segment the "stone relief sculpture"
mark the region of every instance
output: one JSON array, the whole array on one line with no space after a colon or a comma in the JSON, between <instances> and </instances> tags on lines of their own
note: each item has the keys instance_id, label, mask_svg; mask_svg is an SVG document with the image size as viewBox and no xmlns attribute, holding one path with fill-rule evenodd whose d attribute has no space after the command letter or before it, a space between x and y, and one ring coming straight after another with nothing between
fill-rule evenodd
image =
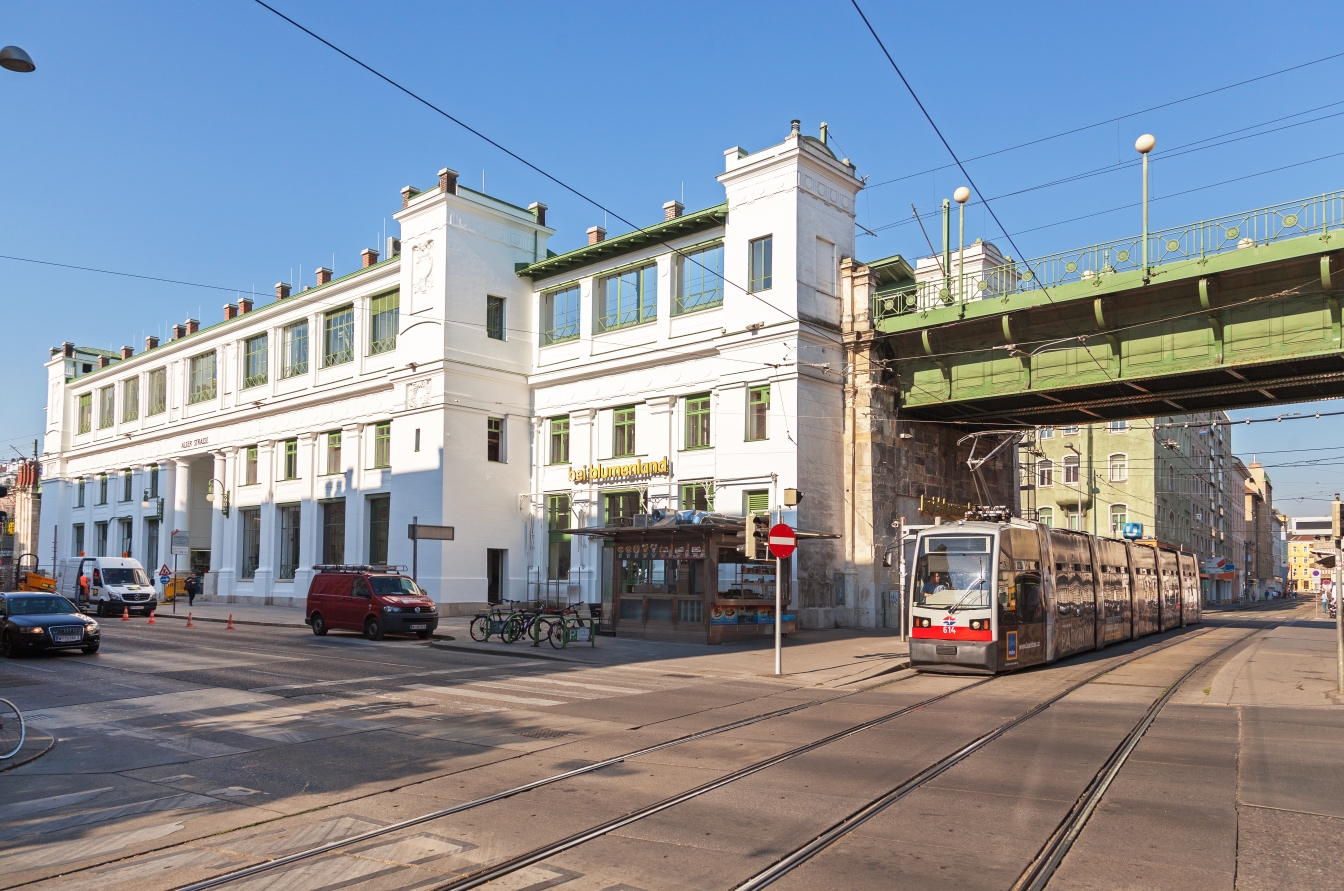
<instances>
[{"instance_id":1,"label":"stone relief sculpture","mask_svg":"<svg viewBox=\"0 0 1344 891\"><path fill-rule=\"evenodd\" d=\"M413 246L413 290L416 295L429 293L433 285L433 262L432 247L434 243L433 239L427 239Z\"/></svg>"}]
</instances>

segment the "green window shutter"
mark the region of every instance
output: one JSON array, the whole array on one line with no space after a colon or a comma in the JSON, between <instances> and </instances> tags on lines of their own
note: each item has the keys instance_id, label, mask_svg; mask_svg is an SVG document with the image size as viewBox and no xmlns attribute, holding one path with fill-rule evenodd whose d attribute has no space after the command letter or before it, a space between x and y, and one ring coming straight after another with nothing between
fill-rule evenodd
<instances>
[{"instance_id":1,"label":"green window shutter","mask_svg":"<svg viewBox=\"0 0 1344 891\"><path fill-rule=\"evenodd\" d=\"M747 512L752 513L767 512L769 509L769 494L767 490L746 492L746 498Z\"/></svg>"}]
</instances>

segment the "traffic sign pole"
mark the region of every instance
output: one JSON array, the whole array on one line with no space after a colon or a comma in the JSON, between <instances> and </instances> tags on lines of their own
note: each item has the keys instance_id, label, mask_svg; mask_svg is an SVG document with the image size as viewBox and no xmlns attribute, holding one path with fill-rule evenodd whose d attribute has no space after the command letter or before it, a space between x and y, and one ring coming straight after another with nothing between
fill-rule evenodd
<instances>
[{"instance_id":1,"label":"traffic sign pole","mask_svg":"<svg viewBox=\"0 0 1344 891\"><path fill-rule=\"evenodd\" d=\"M775 557L776 568L775 591L775 675L782 675L782 559L792 554L796 547L796 536L793 529L782 522L778 522L769 530L768 545L771 552ZM782 516L782 510L778 513Z\"/></svg>"}]
</instances>

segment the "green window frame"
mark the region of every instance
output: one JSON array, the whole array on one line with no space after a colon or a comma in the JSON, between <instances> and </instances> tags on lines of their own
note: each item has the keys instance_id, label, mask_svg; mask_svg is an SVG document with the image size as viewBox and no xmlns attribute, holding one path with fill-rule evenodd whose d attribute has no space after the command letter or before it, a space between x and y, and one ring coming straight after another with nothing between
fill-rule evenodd
<instances>
[{"instance_id":1,"label":"green window frame","mask_svg":"<svg viewBox=\"0 0 1344 891\"><path fill-rule=\"evenodd\" d=\"M712 481L698 481L685 483L680 486L680 510L689 510L712 511L714 499L714 486Z\"/></svg>"},{"instance_id":2,"label":"green window frame","mask_svg":"<svg viewBox=\"0 0 1344 891\"><path fill-rule=\"evenodd\" d=\"M353 325L354 321L354 305L348 305L324 313L323 368L351 362L354 357Z\"/></svg>"},{"instance_id":3,"label":"green window frame","mask_svg":"<svg viewBox=\"0 0 1344 891\"><path fill-rule=\"evenodd\" d=\"M216 354L213 350L191 358L189 362L189 403L194 404L211 400L217 396Z\"/></svg>"},{"instance_id":4,"label":"green window frame","mask_svg":"<svg viewBox=\"0 0 1344 891\"><path fill-rule=\"evenodd\" d=\"M254 485L258 484L258 446L250 446L245 449L244 468L244 485Z\"/></svg>"},{"instance_id":5,"label":"green window frame","mask_svg":"<svg viewBox=\"0 0 1344 891\"><path fill-rule=\"evenodd\" d=\"M376 565L387 564L388 544L390 536L390 495L377 495L367 498L369 522L369 563Z\"/></svg>"},{"instance_id":6,"label":"green window frame","mask_svg":"<svg viewBox=\"0 0 1344 891\"><path fill-rule=\"evenodd\" d=\"M746 514L761 513L768 513L770 509L769 490L749 490L744 493L744 505Z\"/></svg>"},{"instance_id":7,"label":"green window frame","mask_svg":"<svg viewBox=\"0 0 1344 891\"><path fill-rule=\"evenodd\" d=\"M634 405L615 409L613 413L613 443L612 454L613 458L629 457L636 454L636 410Z\"/></svg>"},{"instance_id":8,"label":"green window frame","mask_svg":"<svg viewBox=\"0 0 1344 891\"><path fill-rule=\"evenodd\" d=\"M283 441L283 451L284 470L283 480L293 480L298 479L298 444L297 439L289 439Z\"/></svg>"},{"instance_id":9,"label":"green window frame","mask_svg":"<svg viewBox=\"0 0 1344 891\"><path fill-rule=\"evenodd\" d=\"M78 403L77 414L78 412L77 430L79 434L83 434L91 432L92 426L92 393L86 393L78 396Z\"/></svg>"},{"instance_id":10,"label":"green window frame","mask_svg":"<svg viewBox=\"0 0 1344 891\"><path fill-rule=\"evenodd\" d=\"M106 429L115 425L115 386L106 386L99 389L99 429Z\"/></svg>"},{"instance_id":11,"label":"green window frame","mask_svg":"<svg viewBox=\"0 0 1344 891\"><path fill-rule=\"evenodd\" d=\"M241 529L241 543L240 554L241 558L240 579L253 579L259 565L260 543L260 508L244 508L239 510L239 521Z\"/></svg>"},{"instance_id":12,"label":"green window frame","mask_svg":"<svg viewBox=\"0 0 1344 891\"><path fill-rule=\"evenodd\" d=\"M771 289L772 285L772 236L766 236L749 241L749 263L750 267L749 282L749 292L753 293Z\"/></svg>"},{"instance_id":13,"label":"green window frame","mask_svg":"<svg viewBox=\"0 0 1344 891\"><path fill-rule=\"evenodd\" d=\"M399 289L373 297L370 302L370 340L369 355L375 355L395 350L399 327Z\"/></svg>"},{"instance_id":14,"label":"green window frame","mask_svg":"<svg viewBox=\"0 0 1344 891\"><path fill-rule=\"evenodd\" d=\"M167 386L166 381L166 368L158 368L150 371L148 375L148 398L147 415L152 416L164 413L166 409Z\"/></svg>"},{"instance_id":15,"label":"green window frame","mask_svg":"<svg viewBox=\"0 0 1344 891\"><path fill-rule=\"evenodd\" d=\"M746 441L762 441L769 439L768 422L771 394L771 387L767 385L748 388L748 403Z\"/></svg>"},{"instance_id":16,"label":"green window frame","mask_svg":"<svg viewBox=\"0 0 1344 891\"><path fill-rule=\"evenodd\" d=\"M559 531L570 527L570 496L566 494L547 495L547 517L548 537L547 576L548 580L563 580L569 577L572 557L571 538L569 534Z\"/></svg>"},{"instance_id":17,"label":"green window frame","mask_svg":"<svg viewBox=\"0 0 1344 891\"><path fill-rule=\"evenodd\" d=\"M282 379L308 373L308 320L303 320L285 327L282 332Z\"/></svg>"},{"instance_id":18,"label":"green window frame","mask_svg":"<svg viewBox=\"0 0 1344 891\"><path fill-rule=\"evenodd\" d=\"M342 434L339 430L327 433L326 462L326 474L331 475L342 473Z\"/></svg>"},{"instance_id":19,"label":"green window frame","mask_svg":"<svg viewBox=\"0 0 1344 891\"><path fill-rule=\"evenodd\" d=\"M710 393L685 397L685 430L684 449L689 450L707 448L711 447L710 404Z\"/></svg>"},{"instance_id":20,"label":"green window frame","mask_svg":"<svg viewBox=\"0 0 1344 891\"><path fill-rule=\"evenodd\" d=\"M123 422L132 422L138 420L139 410L139 378L130 378L123 383L123 409L122 416Z\"/></svg>"},{"instance_id":21,"label":"green window frame","mask_svg":"<svg viewBox=\"0 0 1344 891\"><path fill-rule=\"evenodd\" d=\"M503 462L503 419L491 417L487 419L487 460L491 462Z\"/></svg>"},{"instance_id":22,"label":"green window frame","mask_svg":"<svg viewBox=\"0 0 1344 891\"><path fill-rule=\"evenodd\" d=\"M630 269L598 279L595 291L597 307L594 318L595 332L599 333L654 321L657 313L657 284L658 276L656 263Z\"/></svg>"},{"instance_id":23,"label":"green window frame","mask_svg":"<svg viewBox=\"0 0 1344 891\"><path fill-rule=\"evenodd\" d=\"M487 295L486 326L486 333L489 338L501 341L505 340L505 298Z\"/></svg>"},{"instance_id":24,"label":"green window frame","mask_svg":"<svg viewBox=\"0 0 1344 891\"><path fill-rule=\"evenodd\" d=\"M1037 510L1037 522L1046 527L1053 527L1054 519L1054 510L1050 507L1044 507Z\"/></svg>"},{"instance_id":25,"label":"green window frame","mask_svg":"<svg viewBox=\"0 0 1344 891\"><path fill-rule=\"evenodd\" d=\"M385 469L390 468L391 438L391 421L386 422L380 422L375 425L374 434L373 465L375 469Z\"/></svg>"},{"instance_id":26,"label":"green window frame","mask_svg":"<svg viewBox=\"0 0 1344 891\"><path fill-rule=\"evenodd\" d=\"M550 419L550 464L570 464L570 420L569 416Z\"/></svg>"},{"instance_id":27,"label":"green window frame","mask_svg":"<svg viewBox=\"0 0 1344 891\"><path fill-rule=\"evenodd\" d=\"M623 490L602 493L605 525L610 525L621 519L627 519L640 513L642 506L641 493L637 490Z\"/></svg>"},{"instance_id":28,"label":"green window frame","mask_svg":"<svg viewBox=\"0 0 1344 891\"><path fill-rule=\"evenodd\" d=\"M580 337L580 287L574 286L542 293L542 346L549 345L576 339Z\"/></svg>"},{"instance_id":29,"label":"green window frame","mask_svg":"<svg viewBox=\"0 0 1344 891\"><path fill-rule=\"evenodd\" d=\"M674 315L722 306L724 296L724 248L721 243L698 250L686 252L679 260L678 288L673 308Z\"/></svg>"},{"instance_id":30,"label":"green window frame","mask_svg":"<svg viewBox=\"0 0 1344 891\"><path fill-rule=\"evenodd\" d=\"M244 340L244 375L243 386L245 389L268 383L268 337L265 333Z\"/></svg>"}]
</instances>

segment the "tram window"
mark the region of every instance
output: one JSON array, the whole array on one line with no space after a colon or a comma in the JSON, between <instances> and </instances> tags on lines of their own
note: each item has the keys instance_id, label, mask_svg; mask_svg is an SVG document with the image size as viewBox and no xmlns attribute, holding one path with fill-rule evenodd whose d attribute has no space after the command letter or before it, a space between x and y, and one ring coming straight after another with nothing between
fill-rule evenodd
<instances>
[{"instance_id":1,"label":"tram window","mask_svg":"<svg viewBox=\"0 0 1344 891\"><path fill-rule=\"evenodd\" d=\"M978 536L938 536L926 538L915 568L915 593L917 605L950 610L986 608L990 607L989 575L992 571L988 546L989 538Z\"/></svg>"},{"instance_id":2,"label":"tram window","mask_svg":"<svg viewBox=\"0 0 1344 891\"><path fill-rule=\"evenodd\" d=\"M1016 605L1019 621L1026 624L1043 622L1044 618L1041 600L1041 581L1039 573L1031 572L1017 573L1015 588L1017 592L1017 601Z\"/></svg>"}]
</instances>

